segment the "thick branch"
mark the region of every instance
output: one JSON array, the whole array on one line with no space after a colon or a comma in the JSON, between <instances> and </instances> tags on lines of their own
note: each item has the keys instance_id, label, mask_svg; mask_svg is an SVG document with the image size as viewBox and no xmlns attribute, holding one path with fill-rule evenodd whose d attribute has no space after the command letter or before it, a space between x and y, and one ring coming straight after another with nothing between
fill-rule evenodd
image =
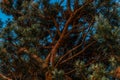
<instances>
[{"instance_id":1,"label":"thick branch","mask_svg":"<svg viewBox=\"0 0 120 80\"><path fill-rule=\"evenodd\" d=\"M86 37L89 31L92 24L93 24L93 20L92 20L89 26L87 27L89 28L85 28L89 30L88 31L84 36L83 34L83 38L81 44L79 44L79 45L73 48L63 55L56 64L55 67L57 67L60 62L60 60L61 62L63 58L64 58L69 54L81 46L82 46L82 43L83 44ZM83 31L83 30L82 29L82 31ZM67 35L68 35L68 34L67 33Z\"/></svg>"},{"instance_id":2,"label":"thick branch","mask_svg":"<svg viewBox=\"0 0 120 80\"><path fill-rule=\"evenodd\" d=\"M0 78L2 78L2 80L4 79L5 80L13 80L11 79L10 78L5 76L6 75L0 74Z\"/></svg>"},{"instance_id":3,"label":"thick branch","mask_svg":"<svg viewBox=\"0 0 120 80\"><path fill-rule=\"evenodd\" d=\"M59 47L59 48L61 43L64 40L65 33L67 32L68 29L68 25L72 22L77 13L79 13L85 6L88 5L90 2L89 1L84 4L84 5L79 8L74 12L72 14L67 21L64 27L63 31L59 39L54 47L49 54L51 54L51 57L50 57L50 62L52 64L52 66L54 66L54 60L56 55L56 53ZM45 60L48 61L48 60ZM48 59L48 58L47 59Z\"/></svg>"},{"instance_id":4,"label":"thick branch","mask_svg":"<svg viewBox=\"0 0 120 80\"><path fill-rule=\"evenodd\" d=\"M42 63L43 63L43 60L39 57L33 53L32 54L26 49L28 48L20 48L17 53L20 54L23 52L24 52L30 55L30 57L36 60L37 62Z\"/></svg>"}]
</instances>

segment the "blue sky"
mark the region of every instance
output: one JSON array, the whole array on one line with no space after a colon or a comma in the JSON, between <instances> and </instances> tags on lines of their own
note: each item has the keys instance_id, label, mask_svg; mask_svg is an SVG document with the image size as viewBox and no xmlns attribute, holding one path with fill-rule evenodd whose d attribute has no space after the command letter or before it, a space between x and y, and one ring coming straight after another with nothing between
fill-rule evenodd
<instances>
[{"instance_id":1,"label":"blue sky","mask_svg":"<svg viewBox=\"0 0 120 80\"><path fill-rule=\"evenodd\" d=\"M2 19L2 21L5 21L9 18L11 18L11 16L7 16L3 13L2 13L0 9L0 19Z\"/></svg>"},{"instance_id":2,"label":"blue sky","mask_svg":"<svg viewBox=\"0 0 120 80\"><path fill-rule=\"evenodd\" d=\"M0 9L0 18L5 24L5 22L8 18L11 19L12 19L12 16L8 16L3 13L2 12ZM51 3L55 2L59 2L61 0L51 0ZM5 26L5 25L6 24L2 25ZM66 0L63 1L65 2ZM1 3L1 0L0 1Z\"/></svg>"},{"instance_id":3,"label":"blue sky","mask_svg":"<svg viewBox=\"0 0 120 80\"><path fill-rule=\"evenodd\" d=\"M4 22L2 23L6 23L5 22L8 18L11 19L12 19L12 16L8 16L3 13L2 12L0 9L0 19ZM6 24L2 25L4 26Z\"/></svg>"},{"instance_id":4,"label":"blue sky","mask_svg":"<svg viewBox=\"0 0 120 80\"><path fill-rule=\"evenodd\" d=\"M12 16L8 16L3 13L2 12L0 9L0 18L4 23L3 28L5 26L5 22L8 18L11 19L12 19ZM59 0L51 0L51 3L61 1ZM120 4L120 0L115 0L116 2ZM66 1L67 0L65 0L64 1L63 6ZM1 43L1 38L0 41ZM0 1L1 3L1 0Z\"/></svg>"},{"instance_id":5,"label":"blue sky","mask_svg":"<svg viewBox=\"0 0 120 80\"><path fill-rule=\"evenodd\" d=\"M1 12L1 9L0 12L0 18L4 23L8 18L12 19L12 16L8 16ZM51 0L52 4L54 2L59 2L59 0ZM120 0L114 0L119 3L120 3ZM66 0L63 1L66 2ZM1 3L1 0L0 1Z\"/></svg>"}]
</instances>

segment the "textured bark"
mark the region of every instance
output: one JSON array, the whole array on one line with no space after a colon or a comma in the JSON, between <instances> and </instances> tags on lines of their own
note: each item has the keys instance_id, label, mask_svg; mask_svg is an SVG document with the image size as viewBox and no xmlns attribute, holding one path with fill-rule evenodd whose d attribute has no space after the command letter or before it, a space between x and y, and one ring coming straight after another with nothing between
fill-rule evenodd
<instances>
[{"instance_id":1,"label":"textured bark","mask_svg":"<svg viewBox=\"0 0 120 80\"><path fill-rule=\"evenodd\" d=\"M54 66L55 56L56 58L56 53L58 49L59 48L62 41L64 40L66 32L67 32L69 24L72 22L77 13L79 13L84 7L88 5L91 1L89 1L85 3L86 4L82 6L72 13L71 14L71 15L67 21L64 27L63 32L62 32L60 37L58 41L57 42L54 47L49 54L51 55L50 57L50 63L53 67ZM48 57L46 61L48 61L49 60Z\"/></svg>"},{"instance_id":2,"label":"textured bark","mask_svg":"<svg viewBox=\"0 0 120 80\"><path fill-rule=\"evenodd\" d=\"M0 74L0 78L2 78L2 80L13 80L11 79L10 78L5 76L2 74Z\"/></svg>"},{"instance_id":3,"label":"textured bark","mask_svg":"<svg viewBox=\"0 0 120 80\"><path fill-rule=\"evenodd\" d=\"M46 72L45 77L46 79L44 80L52 80L52 74L50 72Z\"/></svg>"},{"instance_id":4,"label":"textured bark","mask_svg":"<svg viewBox=\"0 0 120 80\"><path fill-rule=\"evenodd\" d=\"M120 67L117 67L115 70L114 76L119 79L120 79Z\"/></svg>"}]
</instances>

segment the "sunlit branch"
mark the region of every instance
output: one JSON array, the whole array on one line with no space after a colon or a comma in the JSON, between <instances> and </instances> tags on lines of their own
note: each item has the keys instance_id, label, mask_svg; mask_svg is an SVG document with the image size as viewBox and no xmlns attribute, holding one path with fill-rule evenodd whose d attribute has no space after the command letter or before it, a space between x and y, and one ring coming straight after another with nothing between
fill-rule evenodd
<instances>
[{"instance_id":1,"label":"sunlit branch","mask_svg":"<svg viewBox=\"0 0 120 80\"><path fill-rule=\"evenodd\" d=\"M67 21L62 32L60 37L56 44L49 54L51 54L50 61L50 62L54 67L54 58L55 60L56 53L60 45L60 44L64 38L64 36L68 29L69 24L73 21L73 19L76 15L76 14L82 10L83 8L89 4L90 4L91 0L90 3L88 0L85 4L72 13L68 20Z\"/></svg>"}]
</instances>

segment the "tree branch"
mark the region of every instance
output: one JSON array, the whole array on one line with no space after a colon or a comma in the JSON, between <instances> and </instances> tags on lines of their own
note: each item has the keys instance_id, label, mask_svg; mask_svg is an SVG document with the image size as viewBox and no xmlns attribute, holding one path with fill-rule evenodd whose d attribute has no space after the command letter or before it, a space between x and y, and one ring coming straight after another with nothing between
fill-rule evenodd
<instances>
[{"instance_id":1,"label":"tree branch","mask_svg":"<svg viewBox=\"0 0 120 80\"><path fill-rule=\"evenodd\" d=\"M43 61L40 57L33 53L31 53L26 49L28 48L22 47L24 48L20 48L17 52L18 54L22 54L20 53L24 52L30 55L30 57L36 60L37 62L42 63L43 63Z\"/></svg>"},{"instance_id":2,"label":"tree branch","mask_svg":"<svg viewBox=\"0 0 120 80\"><path fill-rule=\"evenodd\" d=\"M83 44L86 37L90 29L90 27L92 24L94 19L93 19L88 27L88 31L84 36L83 34L83 38L82 43L75 47L70 50L61 57L56 64L55 67L57 67L60 62L63 58L66 58L64 57L71 53L75 50L81 46L83 45L81 44ZM67 33L67 35L68 35L68 34Z\"/></svg>"},{"instance_id":3,"label":"tree branch","mask_svg":"<svg viewBox=\"0 0 120 80\"><path fill-rule=\"evenodd\" d=\"M8 77L7 77L4 75L0 73L0 78L2 78L2 80L4 79L5 80L13 80L11 79Z\"/></svg>"},{"instance_id":4,"label":"tree branch","mask_svg":"<svg viewBox=\"0 0 120 80\"><path fill-rule=\"evenodd\" d=\"M72 13L68 20L67 21L65 25L61 35L59 39L55 45L54 47L49 54L51 55L50 60L50 65L51 63L53 67L54 65L54 60L56 56L56 53L58 49L59 48L61 43L64 39L64 37L68 29L68 26L72 21L76 15L78 13L87 5L92 1L89 2L88 0L85 4ZM47 60L46 59L46 61L47 61Z\"/></svg>"},{"instance_id":5,"label":"tree branch","mask_svg":"<svg viewBox=\"0 0 120 80\"><path fill-rule=\"evenodd\" d=\"M52 19L54 23L56 28L59 35L60 37L61 33L59 29L59 25L56 21L54 17L52 17Z\"/></svg>"},{"instance_id":6,"label":"tree branch","mask_svg":"<svg viewBox=\"0 0 120 80\"><path fill-rule=\"evenodd\" d=\"M94 41L92 42L85 47L84 49L72 56L67 59L62 61L60 64L62 64L74 58L82 53L89 47L97 41Z\"/></svg>"}]
</instances>

